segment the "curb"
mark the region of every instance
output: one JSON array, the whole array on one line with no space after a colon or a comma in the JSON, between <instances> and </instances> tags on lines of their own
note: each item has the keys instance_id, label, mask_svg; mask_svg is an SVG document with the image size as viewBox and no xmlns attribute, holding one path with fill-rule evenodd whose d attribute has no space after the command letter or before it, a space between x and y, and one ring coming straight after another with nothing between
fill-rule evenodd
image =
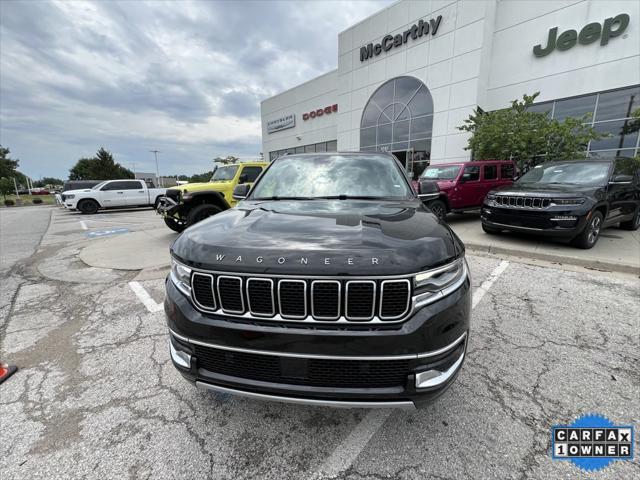
<instances>
[{"instance_id":1,"label":"curb","mask_svg":"<svg viewBox=\"0 0 640 480\"><path fill-rule=\"evenodd\" d=\"M640 275L640 266L596 260L590 260L574 257L550 253L532 252L530 251L496 246L463 241L468 251L501 255L507 255L544 261L577 266L600 271L607 271L631 274Z\"/></svg>"}]
</instances>

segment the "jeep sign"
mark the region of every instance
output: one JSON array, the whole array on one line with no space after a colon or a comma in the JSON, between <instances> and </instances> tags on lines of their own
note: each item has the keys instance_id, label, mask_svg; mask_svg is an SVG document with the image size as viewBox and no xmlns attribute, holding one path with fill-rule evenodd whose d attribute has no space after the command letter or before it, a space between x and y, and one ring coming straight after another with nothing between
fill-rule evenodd
<instances>
[{"instance_id":1,"label":"jeep sign","mask_svg":"<svg viewBox=\"0 0 640 480\"><path fill-rule=\"evenodd\" d=\"M533 54L537 57L543 57L549 54L556 48L561 51L567 50L579 43L582 45L588 45L600 39L600 45L604 46L608 43L610 38L616 37L622 34L628 26L630 19L629 15L624 13L616 16L605 19L602 25L597 22L589 23L582 28L579 33L574 29L567 30L558 36L558 27L551 28L548 34L547 45L543 48L541 44L537 45L533 47Z\"/></svg>"}]
</instances>

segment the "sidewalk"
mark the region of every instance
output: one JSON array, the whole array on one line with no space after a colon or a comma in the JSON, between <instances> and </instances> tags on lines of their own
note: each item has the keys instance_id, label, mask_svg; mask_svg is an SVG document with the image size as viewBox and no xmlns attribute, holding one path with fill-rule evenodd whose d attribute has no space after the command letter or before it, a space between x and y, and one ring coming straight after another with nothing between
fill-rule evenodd
<instances>
[{"instance_id":1,"label":"sidewalk","mask_svg":"<svg viewBox=\"0 0 640 480\"><path fill-rule=\"evenodd\" d=\"M488 235L482 229L478 212L469 214L451 215L447 216L447 222L465 244L470 251L475 251L502 254L573 265L607 271L613 271L625 273L640 274L640 230L634 232L613 228L603 230L596 246L589 250L578 249L564 243L541 237L537 237L530 235L510 233L505 233L497 235Z\"/></svg>"}]
</instances>

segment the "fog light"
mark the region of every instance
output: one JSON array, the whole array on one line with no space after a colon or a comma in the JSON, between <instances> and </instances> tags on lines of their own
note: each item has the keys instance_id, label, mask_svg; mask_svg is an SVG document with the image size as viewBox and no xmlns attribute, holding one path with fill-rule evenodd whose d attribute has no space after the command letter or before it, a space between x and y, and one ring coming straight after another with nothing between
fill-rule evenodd
<instances>
[{"instance_id":1,"label":"fog light","mask_svg":"<svg viewBox=\"0 0 640 480\"><path fill-rule=\"evenodd\" d=\"M482 212L488 215L492 214L491 213L491 210L486 208L484 208L483 207Z\"/></svg>"},{"instance_id":2,"label":"fog light","mask_svg":"<svg viewBox=\"0 0 640 480\"><path fill-rule=\"evenodd\" d=\"M416 374L415 382L416 388L431 388L440 386L444 384L453 377L462 364L466 349L464 349L457 360L447 369L443 371L437 370L429 370Z\"/></svg>"},{"instance_id":3,"label":"fog light","mask_svg":"<svg viewBox=\"0 0 640 480\"><path fill-rule=\"evenodd\" d=\"M187 369L190 369L191 359L191 355L181 350L177 350L174 346L172 341L169 339L170 353L172 358L174 362L178 365Z\"/></svg>"}]
</instances>

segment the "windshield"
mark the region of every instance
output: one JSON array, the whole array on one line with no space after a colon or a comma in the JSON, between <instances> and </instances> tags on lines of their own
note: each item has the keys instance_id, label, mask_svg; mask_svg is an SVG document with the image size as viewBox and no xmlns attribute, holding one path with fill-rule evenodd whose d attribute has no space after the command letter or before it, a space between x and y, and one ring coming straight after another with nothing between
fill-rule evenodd
<instances>
[{"instance_id":1,"label":"windshield","mask_svg":"<svg viewBox=\"0 0 640 480\"><path fill-rule=\"evenodd\" d=\"M306 198L343 198L354 197L370 199L385 198L406 198L411 196L411 191L402 172L392 157L372 154L346 155L335 154L318 156L312 155L279 157L264 174L252 193L251 198L255 200L267 199Z\"/></svg>"},{"instance_id":2,"label":"windshield","mask_svg":"<svg viewBox=\"0 0 640 480\"><path fill-rule=\"evenodd\" d=\"M450 166L431 166L426 169L420 177L424 179L439 180L452 180L456 178L460 170L461 166L459 165L454 165Z\"/></svg>"},{"instance_id":3,"label":"windshield","mask_svg":"<svg viewBox=\"0 0 640 480\"><path fill-rule=\"evenodd\" d=\"M608 180L610 164L607 162L594 162L575 162L559 163L548 165L539 165L533 168L519 179L517 183L558 184L599 185L606 184Z\"/></svg>"},{"instance_id":4,"label":"windshield","mask_svg":"<svg viewBox=\"0 0 640 480\"><path fill-rule=\"evenodd\" d=\"M93 190L98 190L104 185L108 182L106 181L104 181L90 188Z\"/></svg>"},{"instance_id":5,"label":"windshield","mask_svg":"<svg viewBox=\"0 0 640 480\"><path fill-rule=\"evenodd\" d=\"M238 165L234 165L232 166L228 166L220 167L216 170L211 179L211 182L222 181L227 181L232 180L235 176L238 169Z\"/></svg>"}]
</instances>

